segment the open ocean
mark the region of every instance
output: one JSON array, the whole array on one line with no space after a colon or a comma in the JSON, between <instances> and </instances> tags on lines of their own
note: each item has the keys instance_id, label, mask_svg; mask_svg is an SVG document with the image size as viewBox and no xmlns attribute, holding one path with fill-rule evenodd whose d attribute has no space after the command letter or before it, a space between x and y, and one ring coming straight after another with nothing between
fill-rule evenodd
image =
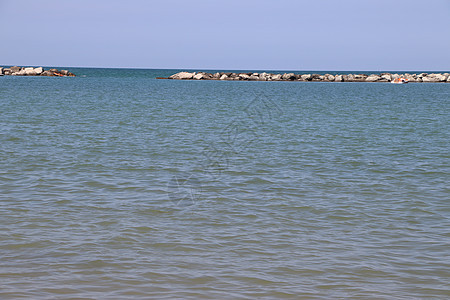
<instances>
[{"instance_id":1,"label":"open ocean","mask_svg":"<svg viewBox=\"0 0 450 300\"><path fill-rule=\"evenodd\" d=\"M443 299L450 298L450 113L450 83L412 83L405 85L381 83L263 82L155 80L175 73L180 70L95 69L69 68L77 78L0 77L0 299L338 299Z\"/></svg>"}]
</instances>

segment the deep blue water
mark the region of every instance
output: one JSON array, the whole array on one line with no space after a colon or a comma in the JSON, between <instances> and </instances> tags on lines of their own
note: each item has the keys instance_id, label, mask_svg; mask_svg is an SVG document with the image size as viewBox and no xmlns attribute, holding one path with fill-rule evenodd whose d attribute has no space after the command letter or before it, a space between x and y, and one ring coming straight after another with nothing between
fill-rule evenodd
<instances>
[{"instance_id":1,"label":"deep blue water","mask_svg":"<svg viewBox=\"0 0 450 300\"><path fill-rule=\"evenodd\" d=\"M160 299L311 298L442 299L450 297L449 281L450 275L450 193L449 182L450 84L414 83L406 85L375 83L180 81L154 79L169 76L179 70L72 69L77 78L0 77L0 298L67 299L71 298L102 299L156 298Z\"/></svg>"}]
</instances>

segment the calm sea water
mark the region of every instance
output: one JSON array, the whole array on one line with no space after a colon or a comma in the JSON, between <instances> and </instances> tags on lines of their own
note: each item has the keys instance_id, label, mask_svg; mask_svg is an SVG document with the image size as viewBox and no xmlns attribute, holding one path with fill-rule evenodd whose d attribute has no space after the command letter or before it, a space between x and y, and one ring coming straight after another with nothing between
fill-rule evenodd
<instances>
[{"instance_id":1,"label":"calm sea water","mask_svg":"<svg viewBox=\"0 0 450 300\"><path fill-rule=\"evenodd\" d=\"M409 299L429 297L439 299L450 298L450 243L449 134L450 84L328 83L183 81L155 80L156 76L167 76L175 72L170 70L71 69L79 78L0 77L0 299L70 299L173 299L338 298Z\"/></svg>"}]
</instances>

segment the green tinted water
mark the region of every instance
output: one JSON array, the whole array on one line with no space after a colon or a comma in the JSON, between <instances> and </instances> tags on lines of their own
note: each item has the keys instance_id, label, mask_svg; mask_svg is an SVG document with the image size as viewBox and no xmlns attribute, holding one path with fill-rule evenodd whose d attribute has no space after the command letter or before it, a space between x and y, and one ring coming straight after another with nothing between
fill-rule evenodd
<instances>
[{"instance_id":1,"label":"green tinted water","mask_svg":"<svg viewBox=\"0 0 450 300\"><path fill-rule=\"evenodd\" d=\"M1 77L0 86L0 298L66 299L71 298L193 298L350 298L405 299L431 297L443 299L450 296L448 282L450 277L449 128L450 84L328 83L182 81L154 80L176 72L168 70L129 70L77 69L72 72L87 77L64 78Z\"/></svg>"}]
</instances>

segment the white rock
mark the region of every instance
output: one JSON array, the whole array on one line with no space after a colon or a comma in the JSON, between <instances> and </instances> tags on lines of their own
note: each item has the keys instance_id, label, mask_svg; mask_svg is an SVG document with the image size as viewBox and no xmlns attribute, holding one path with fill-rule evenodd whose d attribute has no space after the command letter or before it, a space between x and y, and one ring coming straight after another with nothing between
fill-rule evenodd
<instances>
[{"instance_id":1,"label":"white rock","mask_svg":"<svg viewBox=\"0 0 450 300\"><path fill-rule=\"evenodd\" d=\"M373 82L378 81L382 78L380 76L375 74L372 74L368 76L365 80L365 81L369 82Z\"/></svg>"},{"instance_id":2,"label":"white rock","mask_svg":"<svg viewBox=\"0 0 450 300\"><path fill-rule=\"evenodd\" d=\"M335 76L330 74L329 76L328 74L328 80L330 81L334 81L335 80Z\"/></svg>"},{"instance_id":3,"label":"white rock","mask_svg":"<svg viewBox=\"0 0 450 300\"><path fill-rule=\"evenodd\" d=\"M223 74L220 78L220 80L227 80L228 78L229 77L225 74Z\"/></svg>"},{"instance_id":4,"label":"white rock","mask_svg":"<svg viewBox=\"0 0 450 300\"><path fill-rule=\"evenodd\" d=\"M311 74L303 74L302 76L301 74L301 79L305 81L312 79L311 78Z\"/></svg>"},{"instance_id":5,"label":"white rock","mask_svg":"<svg viewBox=\"0 0 450 300\"><path fill-rule=\"evenodd\" d=\"M392 81L392 77L391 74L385 74L380 76L382 77L380 78L383 78L389 81Z\"/></svg>"},{"instance_id":6,"label":"white rock","mask_svg":"<svg viewBox=\"0 0 450 300\"><path fill-rule=\"evenodd\" d=\"M42 67L37 67L39 68L35 68L34 71L36 74L36 75L40 75L44 71Z\"/></svg>"},{"instance_id":7,"label":"white rock","mask_svg":"<svg viewBox=\"0 0 450 300\"><path fill-rule=\"evenodd\" d=\"M248 80L250 76L244 73L241 73L240 75L239 73L239 77L243 80Z\"/></svg>"},{"instance_id":8,"label":"white rock","mask_svg":"<svg viewBox=\"0 0 450 300\"><path fill-rule=\"evenodd\" d=\"M195 73L184 72L180 72L178 73L173 75L168 78L174 79L178 79L182 80L187 79L192 79L195 75Z\"/></svg>"},{"instance_id":9,"label":"white rock","mask_svg":"<svg viewBox=\"0 0 450 300\"><path fill-rule=\"evenodd\" d=\"M36 75L36 74L33 67L27 67L29 68L25 68L23 71L25 72L25 75L33 76Z\"/></svg>"},{"instance_id":10,"label":"white rock","mask_svg":"<svg viewBox=\"0 0 450 300\"><path fill-rule=\"evenodd\" d=\"M194 74L193 79L198 80L204 79L203 78L203 74L199 73L195 75Z\"/></svg>"},{"instance_id":11,"label":"white rock","mask_svg":"<svg viewBox=\"0 0 450 300\"><path fill-rule=\"evenodd\" d=\"M343 80L342 75L336 75L334 81L337 82L342 82Z\"/></svg>"},{"instance_id":12,"label":"white rock","mask_svg":"<svg viewBox=\"0 0 450 300\"><path fill-rule=\"evenodd\" d=\"M281 81L282 79L282 75L280 74L276 74L272 75L272 80L275 81Z\"/></svg>"},{"instance_id":13,"label":"white rock","mask_svg":"<svg viewBox=\"0 0 450 300\"><path fill-rule=\"evenodd\" d=\"M431 75L435 75L433 74L431 74L427 76L422 78L422 81L425 82L438 82L441 80L437 77Z\"/></svg>"}]
</instances>

